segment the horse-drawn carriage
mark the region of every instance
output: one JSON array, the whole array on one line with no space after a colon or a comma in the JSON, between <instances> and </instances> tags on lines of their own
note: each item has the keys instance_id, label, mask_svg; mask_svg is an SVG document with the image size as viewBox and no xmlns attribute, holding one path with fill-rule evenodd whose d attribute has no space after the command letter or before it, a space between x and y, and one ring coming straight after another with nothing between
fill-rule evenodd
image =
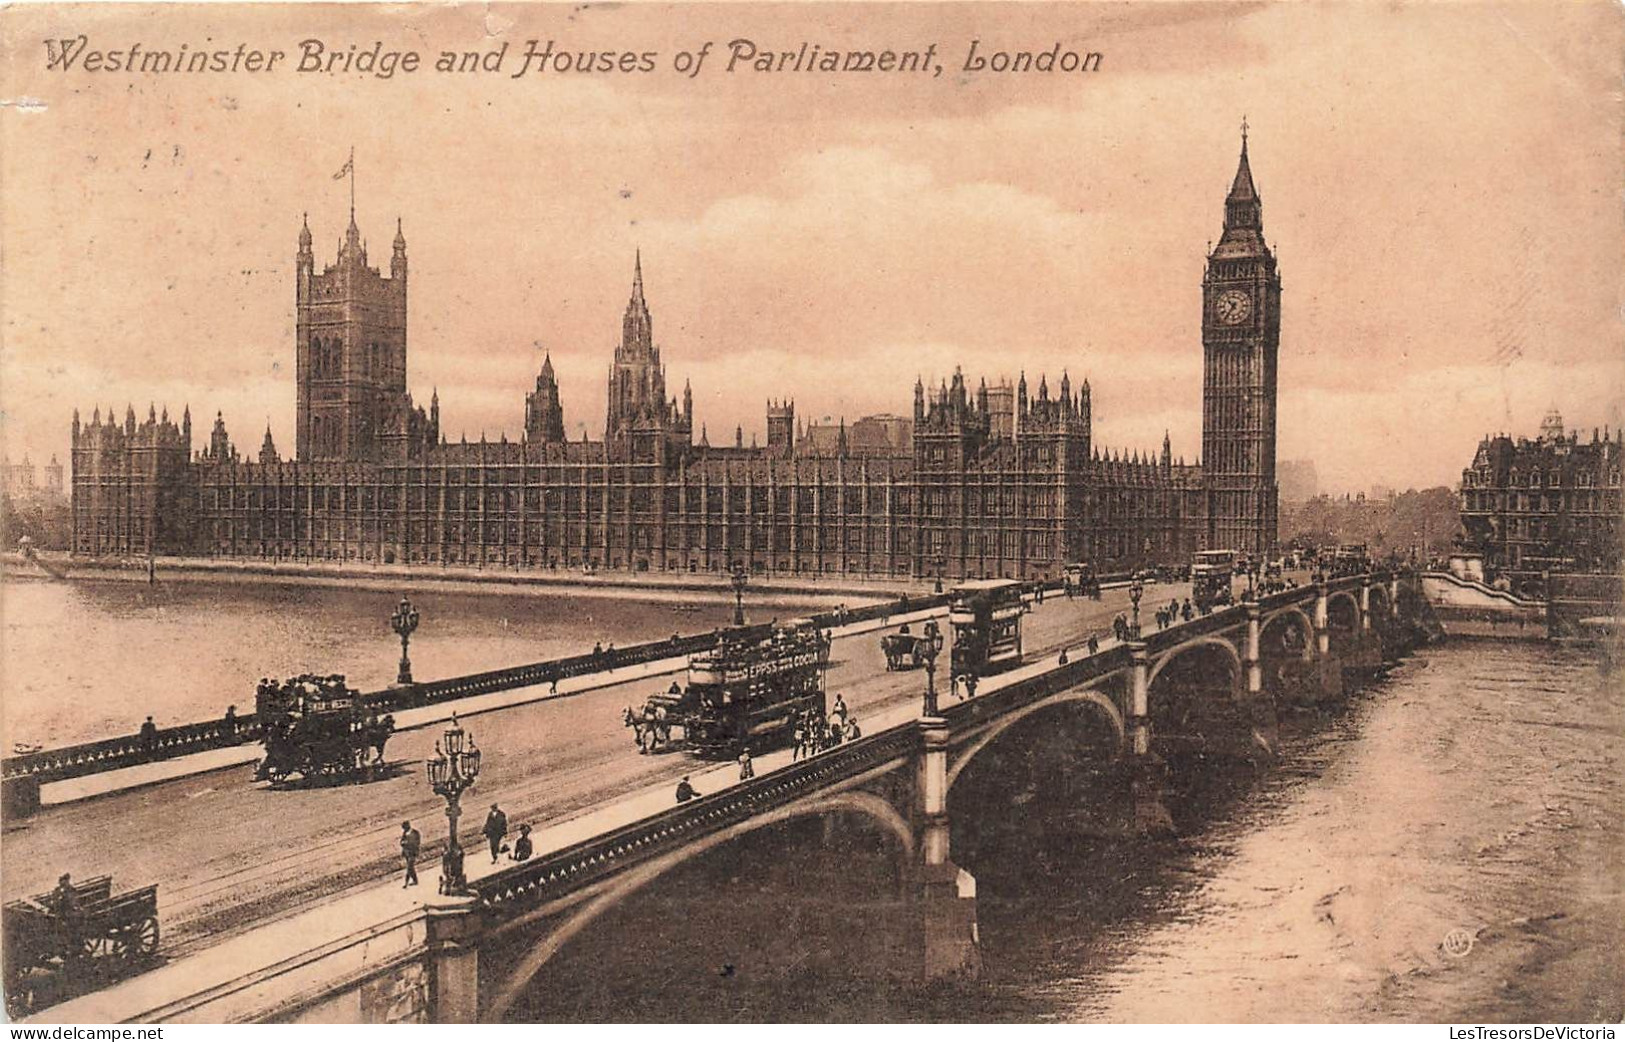
<instances>
[{"instance_id":1,"label":"horse-drawn carriage","mask_svg":"<svg viewBox=\"0 0 1625 1042\"><path fill-rule=\"evenodd\" d=\"M297 773L305 779L353 777L383 766L385 744L395 728L392 715L380 718L362 693L347 686L343 675L316 676L306 674L282 683L262 682L256 698L256 717L262 726L265 754L256 771L256 780L269 779L274 785Z\"/></svg>"},{"instance_id":2,"label":"horse-drawn carriage","mask_svg":"<svg viewBox=\"0 0 1625 1042\"><path fill-rule=\"evenodd\" d=\"M39 1007L42 994L62 996L70 989L81 987L87 978L108 971L123 974L156 954L159 940L156 884L117 895L113 894L111 876L102 876L75 884L67 876L53 892L6 903L3 910L3 939L6 1009L13 1015L23 1015Z\"/></svg>"},{"instance_id":3,"label":"horse-drawn carriage","mask_svg":"<svg viewBox=\"0 0 1625 1042\"><path fill-rule=\"evenodd\" d=\"M1067 564L1064 575L1063 590L1067 598L1077 598L1090 597L1096 600L1101 598L1100 583L1092 566L1084 562Z\"/></svg>"},{"instance_id":4,"label":"horse-drawn carriage","mask_svg":"<svg viewBox=\"0 0 1625 1042\"><path fill-rule=\"evenodd\" d=\"M888 671L909 670L919 668L925 664L929 639L923 635L910 633L908 625L904 624L898 633L885 635L881 639L881 647L886 659L886 667Z\"/></svg>"},{"instance_id":5,"label":"horse-drawn carriage","mask_svg":"<svg viewBox=\"0 0 1625 1042\"><path fill-rule=\"evenodd\" d=\"M638 712L628 706L623 712L623 723L632 729L641 753L681 745L703 756L731 758L746 750L757 751L790 741L797 721L809 712L824 713L824 676L831 642L812 620L796 620L779 626L764 638L741 640L724 637L715 647L690 656L686 688L675 681L669 690L650 697Z\"/></svg>"}]
</instances>

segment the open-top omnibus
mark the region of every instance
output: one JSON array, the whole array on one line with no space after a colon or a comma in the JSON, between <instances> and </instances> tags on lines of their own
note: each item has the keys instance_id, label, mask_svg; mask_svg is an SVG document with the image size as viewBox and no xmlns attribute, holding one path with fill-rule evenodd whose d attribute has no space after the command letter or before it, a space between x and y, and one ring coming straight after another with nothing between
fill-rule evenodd
<instances>
[{"instance_id":1,"label":"open-top omnibus","mask_svg":"<svg viewBox=\"0 0 1625 1042\"><path fill-rule=\"evenodd\" d=\"M788 742L799 718L809 713L821 719L826 710L824 681L830 642L813 621L803 619L776 626L768 636L751 640L723 640L714 647L690 656L686 687L674 682L670 690L650 697L640 714L626 709L625 723L634 728L639 746L647 752L677 743L705 757L731 758L746 750L756 752ZM680 740L672 733L680 728Z\"/></svg>"}]
</instances>

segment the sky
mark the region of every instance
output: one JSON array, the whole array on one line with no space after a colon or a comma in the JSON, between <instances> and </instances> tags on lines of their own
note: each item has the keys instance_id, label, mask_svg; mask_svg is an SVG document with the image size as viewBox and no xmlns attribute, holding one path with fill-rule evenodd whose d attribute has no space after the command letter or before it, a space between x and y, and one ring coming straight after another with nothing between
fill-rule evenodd
<instances>
[{"instance_id":1,"label":"sky","mask_svg":"<svg viewBox=\"0 0 1625 1042\"><path fill-rule=\"evenodd\" d=\"M671 392L692 381L697 420L717 443L763 435L765 400L791 396L803 420L910 411L915 376L1091 380L1097 447L1147 452L1170 431L1175 453L1193 461L1201 446L1201 275L1248 121L1251 164L1283 280L1278 457L1314 461L1323 491L1455 484L1485 432L1532 434L1550 406L1581 430L1625 424L1625 353L1622 349L1621 13L1609 4L802 4L685 6L9 7L0 12L5 52L0 128L0 433L8 456L67 457L72 410L191 406L200 447L217 409L243 452L256 452L268 424L283 454L294 451L294 259L301 218L308 213L319 265L331 262L348 219L348 185L332 178L354 147L358 224L384 268L398 216L410 250L408 386L421 404L437 388L449 436L519 436L525 394L550 351L571 436L602 436L607 371L638 250ZM261 47L290 55L272 73L139 75L47 69L45 41L84 33L91 49ZM724 71L729 40L771 48L938 48L941 76ZM508 51L500 73L329 74L292 72L303 39L405 50ZM513 74L530 38L574 50L655 52L654 73ZM970 41L982 52L1061 48L1102 54L1094 74L965 72ZM692 78L670 66L708 40L713 50Z\"/></svg>"}]
</instances>

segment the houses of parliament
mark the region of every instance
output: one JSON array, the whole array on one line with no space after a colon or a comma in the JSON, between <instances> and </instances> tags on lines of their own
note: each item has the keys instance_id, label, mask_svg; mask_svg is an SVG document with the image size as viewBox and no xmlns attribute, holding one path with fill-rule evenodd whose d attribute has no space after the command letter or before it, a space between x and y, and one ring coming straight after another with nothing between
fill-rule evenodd
<instances>
[{"instance_id":1,"label":"houses of parliament","mask_svg":"<svg viewBox=\"0 0 1625 1042\"><path fill-rule=\"evenodd\" d=\"M1262 205L1251 175L1244 131L1238 168L1224 205L1223 230L1203 273L1203 427L1201 463L1175 461L1167 437L1158 456L1107 451L1093 443L1090 383L969 380L959 372L932 388L915 381L911 417L872 417L839 427L798 425L792 402L768 403L766 446L715 445L695 436L691 389L671 395L638 260L607 379L607 417L603 440L567 440L563 401L549 358L524 399L524 433L516 439L447 442L440 429L438 395L424 409L407 390L407 244L398 224L387 274L371 264L353 214L334 262L318 269L308 223L299 233L297 260L297 402L294 456L283 459L268 430L256 455L238 452L220 415L196 452L191 415L74 415L72 429L73 549L82 555L183 555L536 569L595 568L656 572L719 572L743 565L758 574L1041 578L1058 576L1067 564L1087 560L1101 570L1184 560L1200 548L1267 553L1276 542L1276 378L1281 296L1276 260L1262 238Z\"/></svg>"}]
</instances>

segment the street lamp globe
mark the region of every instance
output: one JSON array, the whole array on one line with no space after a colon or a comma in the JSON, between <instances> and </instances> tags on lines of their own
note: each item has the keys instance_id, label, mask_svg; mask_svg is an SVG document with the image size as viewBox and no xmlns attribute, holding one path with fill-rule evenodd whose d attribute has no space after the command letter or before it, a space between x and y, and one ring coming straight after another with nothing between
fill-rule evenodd
<instances>
[{"instance_id":1,"label":"street lamp globe","mask_svg":"<svg viewBox=\"0 0 1625 1042\"><path fill-rule=\"evenodd\" d=\"M436 745L434 758L427 761L426 770L433 791L446 800L449 836L447 848L442 860L441 893L451 895L467 894L468 890L464 867L464 853L457 838L457 824L461 813L460 796L475 784L481 768L482 755L471 734L463 730L454 713L449 726Z\"/></svg>"},{"instance_id":2,"label":"street lamp globe","mask_svg":"<svg viewBox=\"0 0 1625 1042\"><path fill-rule=\"evenodd\" d=\"M927 682L922 714L926 717L937 717L938 709L934 679L937 659L945 643L944 635L935 619L926 621L921 644L921 652L925 660Z\"/></svg>"},{"instance_id":3,"label":"street lamp globe","mask_svg":"<svg viewBox=\"0 0 1625 1042\"><path fill-rule=\"evenodd\" d=\"M396 684L404 686L412 684L411 666L408 651L410 637L419 626L420 618L418 609L412 605L408 597L403 595L397 608L389 619L392 630L401 639L401 656Z\"/></svg>"}]
</instances>

